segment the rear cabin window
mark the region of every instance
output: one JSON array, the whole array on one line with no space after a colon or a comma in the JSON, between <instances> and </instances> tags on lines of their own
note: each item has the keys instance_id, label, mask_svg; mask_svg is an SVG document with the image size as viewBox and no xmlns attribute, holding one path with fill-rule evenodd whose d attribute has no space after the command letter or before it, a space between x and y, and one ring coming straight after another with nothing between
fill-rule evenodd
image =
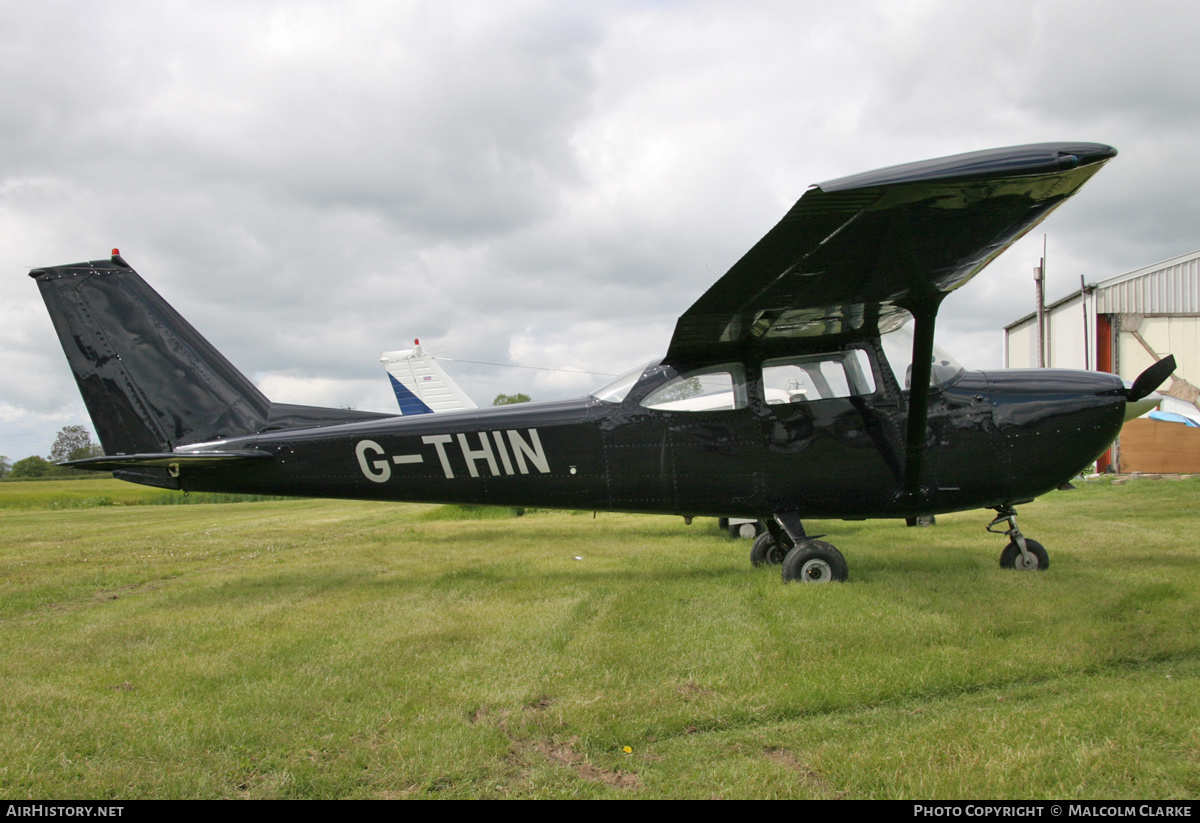
<instances>
[{"instance_id":1,"label":"rear cabin window","mask_svg":"<svg viewBox=\"0 0 1200 823\"><path fill-rule=\"evenodd\" d=\"M767 404L784 404L873 394L876 388L868 354L860 348L842 352L808 355L768 360L763 363L763 384Z\"/></svg>"}]
</instances>

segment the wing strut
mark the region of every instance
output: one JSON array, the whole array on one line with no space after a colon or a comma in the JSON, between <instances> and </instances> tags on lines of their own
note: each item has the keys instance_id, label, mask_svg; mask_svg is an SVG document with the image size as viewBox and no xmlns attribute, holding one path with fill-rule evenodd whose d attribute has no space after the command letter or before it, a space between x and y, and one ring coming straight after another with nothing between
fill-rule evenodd
<instances>
[{"instance_id":1,"label":"wing strut","mask_svg":"<svg viewBox=\"0 0 1200 823\"><path fill-rule=\"evenodd\" d=\"M922 486L931 378L935 324L938 308L946 293L936 293L928 296L919 302L910 303L907 307L914 316L914 327L909 404L905 448L904 480L901 498L911 505L919 505L926 501L929 491Z\"/></svg>"}]
</instances>

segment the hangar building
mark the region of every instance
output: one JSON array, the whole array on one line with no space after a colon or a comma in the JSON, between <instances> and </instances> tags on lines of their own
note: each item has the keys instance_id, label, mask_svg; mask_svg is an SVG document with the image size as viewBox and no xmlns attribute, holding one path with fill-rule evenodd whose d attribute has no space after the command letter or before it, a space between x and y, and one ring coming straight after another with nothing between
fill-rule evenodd
<instances>
[{"instance_id":1,"label":"hangar building","mask_svg":"<svg viewBox=\"0 0 1200 823\"><path fill-rule=\"evenodd\" d=\"M1174 353L1178 368L1159 393L1166 395L1160 409L1200 421L1200 250L1090 284L1081 283L1081 289L1045 307L1042 340L1045 367L1108 371L1130 382L1159 358ZM1200 428L1142 418L1126 424L1116 447L1100 459L1099 471L1144 472L1200 472ZM1009 368L1039 368L1038 321L1036 311L1004 327L1004 367Z\"/></svg>"}]
</instances>

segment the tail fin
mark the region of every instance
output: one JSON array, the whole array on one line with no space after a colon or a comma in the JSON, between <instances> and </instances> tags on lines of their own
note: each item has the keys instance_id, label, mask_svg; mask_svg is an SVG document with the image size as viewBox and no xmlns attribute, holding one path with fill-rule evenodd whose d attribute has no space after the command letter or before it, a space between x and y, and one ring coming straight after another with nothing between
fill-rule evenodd
<instances>
[{"instance_id":1,"label":"tail fin","mask_svg":"<svg viewBox=\"0 0 1200 823\"><path fill-rule=\"evenodd\" d=\"M403 415L410 415L478 408L462 390L420 346L419 340L414 340L414 349L381 353L381 360L387 371Z\"/></svg>"},{"instance_id":2,"label":"tail fin","mask_svg":"<svg viewBox=\"0 0 1200 823\"><path fill-rule=\"evenodd\" d=\"M110 455L172 451L174 446L252 433L265 428L271 416L271 402L140 277L115 251L111 259L33 270L29 273L37 282L105 452Z\"/></svg>"}]
</instances>

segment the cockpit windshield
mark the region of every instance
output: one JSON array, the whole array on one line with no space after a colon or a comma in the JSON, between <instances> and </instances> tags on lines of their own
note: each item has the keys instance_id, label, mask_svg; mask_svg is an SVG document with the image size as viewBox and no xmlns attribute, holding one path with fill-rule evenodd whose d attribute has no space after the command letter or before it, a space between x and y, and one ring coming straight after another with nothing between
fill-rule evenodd
<instances>
[{"instance_id":1,"label":"cockpit windshield","mask_svg":"<svg viewBox=\"0 0 1200 823\"><path fill-rule=\"evenodd\" d=\"M630 391L647 369L658 364L661 359L655 359L640 365L606 383L589 394L593 397L605 402L618 404L622 402Z\"/></svg>"},{"instance_id":2,"label":"cockpit windshield","mask_svg":"<svg viewBox=\"0 0 1200 823\"><path fill-rule=\"evenodd\" d=\"M913 337L913 329L907 324L880 336L885 355L894 375L905 391L911 388ZM964 369L955 359L935 344L933 352L930 386L940 386L950 382L963 373Z\"/></svg>"}]
</instances>

